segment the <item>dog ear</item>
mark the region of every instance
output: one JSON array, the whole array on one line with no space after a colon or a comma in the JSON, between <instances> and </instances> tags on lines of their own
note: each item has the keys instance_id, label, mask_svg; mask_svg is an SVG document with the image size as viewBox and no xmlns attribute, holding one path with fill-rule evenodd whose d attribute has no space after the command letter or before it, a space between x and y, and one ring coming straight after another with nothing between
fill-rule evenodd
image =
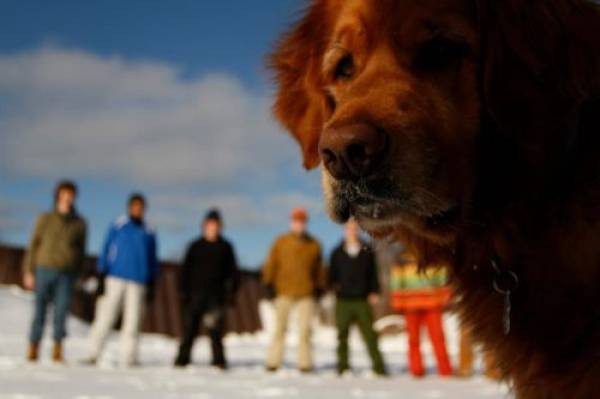
<instances>
[{"instance_id":1,"label":"dog ear","mask_svg":"<svg viewBox=\"0 0 600 399\"><path fill-rule=\"evenodd\" d=\"M600 14L597 6L586 0L478 0L481 47L481 79L484 125L482 140L489 148L486 168L498 168L498 179L507 179L506 184L518 185L525 191L533 190L537 181L539 188L546 187L551 176L559 176L577 155L580 140L578 136L580 113L586 101L600 94Z\"/></svg>"},{"instance_id":2,"label":"dog ear","mask_svg":"<svg viewBox=\"0 0 600 399\"><path fill-rule=\"evenodd\" d=\"M318 146L322 128L325 121L326 103L326 97L322 91L320 82L321 60L324 52L327 35L327 25L326 1L318 0L311 6L302 20L289 32L282 39L276 46L275 52L269 56L268 63L270 69L274 71L275 82L278 88L273 109L274 114L287 130L289 130L301 146L304 160L304 166L308 169L316 167L320 162Z\"/></svg>"},{"instance_id":3,"label":"dog ear","mask_svg":"<svg viewBox=\"0 0 600 399\"><path fill-rule=\"evenodd\" d=\"M590 91L598 88L599 61L600 13L597 7L588 0L478 0L482 46L483 68L482 75L483 95L486 109L503 130L519 129L524 121L534 123L544 120L551 124L573 111L570 106L578 106L592 95ZM529 131L534 126L525 126Z\"/></svg>"}]
</instances>

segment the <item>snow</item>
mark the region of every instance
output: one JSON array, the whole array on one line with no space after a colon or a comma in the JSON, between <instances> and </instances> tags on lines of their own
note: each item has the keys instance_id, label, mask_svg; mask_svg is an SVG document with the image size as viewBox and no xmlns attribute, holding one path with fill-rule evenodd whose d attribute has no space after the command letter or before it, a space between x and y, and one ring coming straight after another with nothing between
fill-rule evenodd
<instances>
[{"instance_id":1,"label":"snow","mask_svg":"<svg viewBox=\"0 0 600 399\"><path fill-rule=\"evenodd\" d=\"M126 398L131 399L174 398L203 399L257 398L283 398L335 399L362 398L377 399L396 398L419 399L512 399L507 387L478 376L472 379L444 379L436 376L430 348L425 345L427 363L432 366L431 375L421 380L414 379L407 375L405 335L382 339L382 348L392 374L391 378L378 378L369 373L369 361L357 333L353 334L351 343L355 372L338 377L335 372L335 332L332 328L317 327L315 333L315 356L317 371L310 375L302 375L294 369L296 337L291 334L285 367L274 375L264 372L263 363L272 323L272 313L269 303L260 305L268 331L255 335L227 336L226 344L231 369L225 373L208 367L209 352L208 343L203 339L199 339L194 351L195 365L182 370L173 369L170 365L175 353L177 343L172 339L156 335L143 335L140 355L141 367L130 369L121 369L116 366L119 336L113 335L106 349L106 354L97 368L80 366L78 361L85 356L87 326L72 317L69 326L70 337L66 343L67 365L55 365L49 360L50 338L45 339L39 364L29 364L24 360L32 297L16 288L0 287L0 313L4 324L0 328L0 399L44 399L49 398L104 399ZM447 321L449 348L455 359L456 349L455 323L450 317ZM47 337L51 331L47 328Z\"/></svg>"}]
</instances>

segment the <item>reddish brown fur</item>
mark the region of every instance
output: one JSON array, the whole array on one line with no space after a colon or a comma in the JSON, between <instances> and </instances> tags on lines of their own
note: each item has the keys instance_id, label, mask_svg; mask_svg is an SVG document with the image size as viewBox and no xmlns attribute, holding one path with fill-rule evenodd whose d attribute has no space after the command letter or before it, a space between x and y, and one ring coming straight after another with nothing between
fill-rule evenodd
<instances>
[{"instance_id":1,"label":"reddish brown fur","mask_svg":"<svg viewBox=\"0 0 600 399\"><path fill-rule=\"evenodd\" d=\"M473 325L479 339L496 354L506 375L513 379L518 399L600 399L600 13L586 0L315 0L302 21L280 42L271 60L279 90L273 111L301 144L307 168L319 165L318 144L322 129L360 117L369 119L400 135L406 125L412 127L412 139L401 138L390 173L401 174L416 186L424 184L441 197L458 201L464 209L461 221L445 234L431 234L412 222L396 226L395 234L417 250L423 263L444 261L452 263L464 321ZM422 18L431 19L457 30L473 49L456 74L427 81L412 75L405 62L421 33L412 24ZM493 272L489 261L494 256L520 276L521 286L513 297L513 329L509 337L502 334L502 297L492 290ZM328 50L334 35L356 54L361 76L354 86L333 85L327 78ZM438 151L431 156L448 167L438 181L423 183L430 161L423 150L432 138ZM334 110L326 99L332 92L340 105Z\"/></svg>"}]
</instances>

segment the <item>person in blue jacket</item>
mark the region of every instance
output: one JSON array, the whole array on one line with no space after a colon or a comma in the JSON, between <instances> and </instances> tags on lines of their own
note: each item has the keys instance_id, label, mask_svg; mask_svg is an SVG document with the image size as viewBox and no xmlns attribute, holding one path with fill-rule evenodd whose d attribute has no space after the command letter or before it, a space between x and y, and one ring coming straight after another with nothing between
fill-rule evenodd
<instances>
[{"instance_id":1,"label":"person in blue jacket","mask_svg":"<svg viewBox=\"0 0 600 399\"><path fill-rule=\"evenodd\" d=\"M83 362L91 365L95 364L100 356L107 338L119 315L123 312L119 363L124 367L130 367L137 364L139 333L145 301L152 301L155 282L159 272L159 266L157 258L157 242L155 233L145 225L144 216L147 204L143 195L137 193L130 196L128 203L128 215L119 217L109 228L97 265L100 276L96 312L89 339L89 355Z\"/></svg>"}]
</instances>

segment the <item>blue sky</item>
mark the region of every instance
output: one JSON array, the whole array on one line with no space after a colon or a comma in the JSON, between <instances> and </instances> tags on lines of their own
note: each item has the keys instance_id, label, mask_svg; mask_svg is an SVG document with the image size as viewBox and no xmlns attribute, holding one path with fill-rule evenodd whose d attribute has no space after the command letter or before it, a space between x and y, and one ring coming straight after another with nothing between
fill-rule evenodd
<instances>
[{"instance_id":1,"label":"blue sky","mask_svg":"<svg viewBox=\"0 0 600 399\"><path fill-rule=\"evenodd\" d=\"M50 207L50 193L57 178L72 177L81 185L80 211L90 220L89 252L96 254L109 222L124 211L126 196L135 189L146 193L150 203L149 219L158 231L162 258L177 259L189 241L198 234L199 222L208 207L219 206L225 211L226 235L235 243L241 263L253 268L261 263L275 235L287 230L287 214L294 205L306 205L313 215L311 229L329 249L339 240L339 227L332 224L323 213L318 172L306 173L301 169L298 150L292 140L283 134L268 112L272 88L263 65L264 56L281 31L296 17L303 4L301 0L223 1L61 1L1 0L0 69L0 241L20 245L26 242L36 214Z\"/></svg>"}]
</instances>

